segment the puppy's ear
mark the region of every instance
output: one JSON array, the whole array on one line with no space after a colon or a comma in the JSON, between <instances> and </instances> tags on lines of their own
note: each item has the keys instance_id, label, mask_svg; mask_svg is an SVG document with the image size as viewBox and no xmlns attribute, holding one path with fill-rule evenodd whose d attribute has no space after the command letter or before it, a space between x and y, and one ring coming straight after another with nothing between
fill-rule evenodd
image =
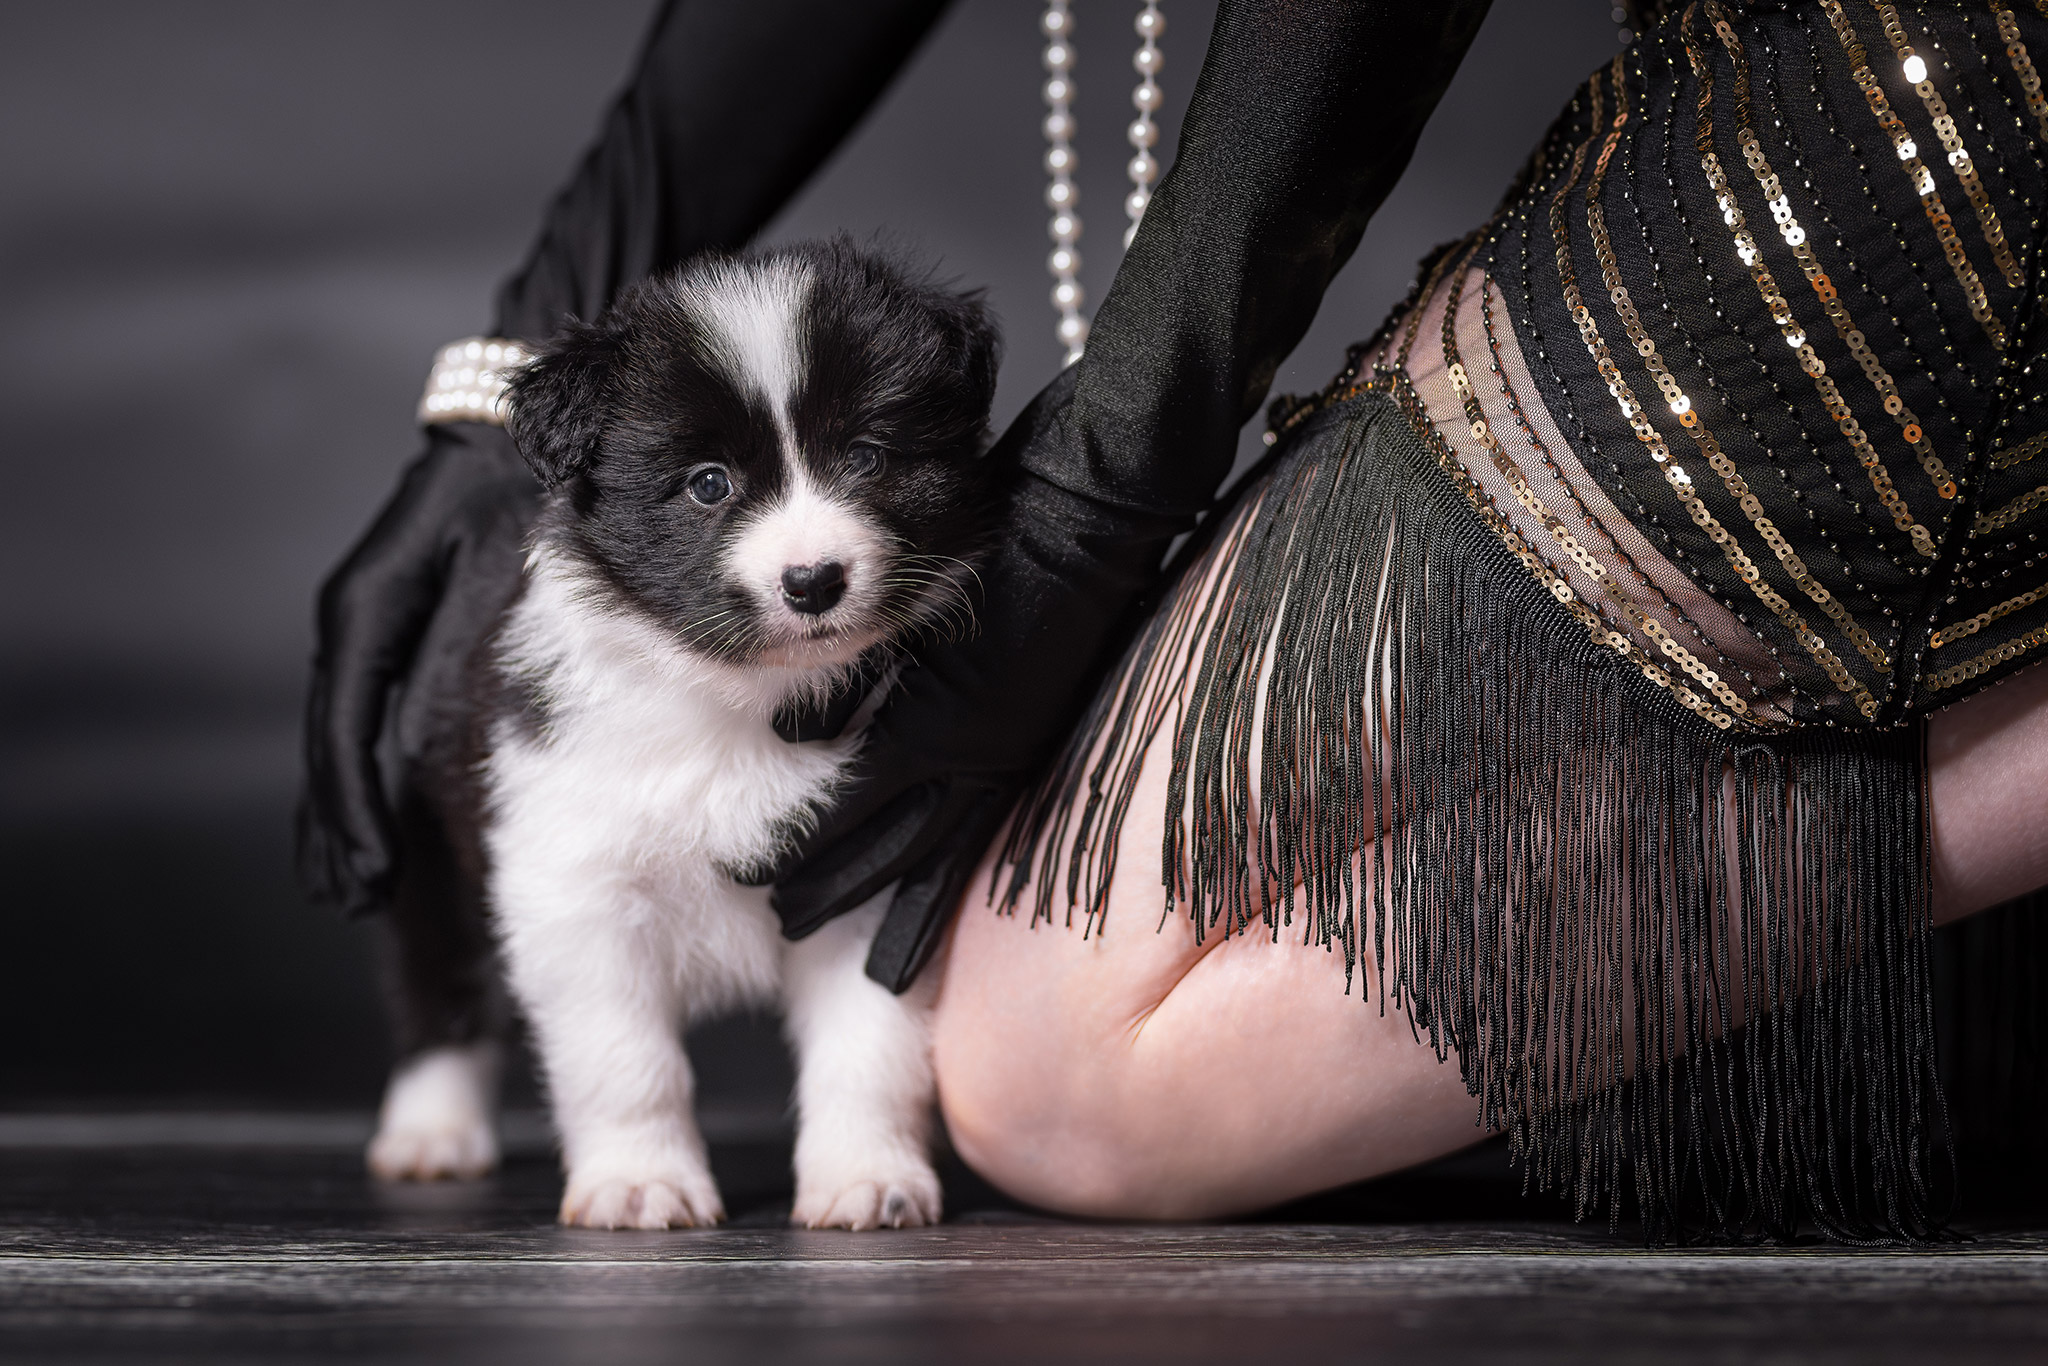
<instances>
[{"instance_id":1,"label":"puppy's ear","mask_svg":"<svg viewBox=\"0 0 2048 1366\"><path fill-rule=\"evenodd\" d=\"M546 486L553 487L585 469L593 458L613 403L622 342L617 328L571 321L507 386L507 427L524 459Z\"/></svg>"},{"instance_id":2,"label":"puppy's ear","mask_svg":"<svg viewBox=\"0 0 2048 1366\"><path fill-rule=\"evenodd\" d=\"M951 320L957 340L959 363L973 402L984 420L994 404L1001 354L1000 329L987 305L984 292L976 290L952 298Z\"/></svg>"}]
</instances>

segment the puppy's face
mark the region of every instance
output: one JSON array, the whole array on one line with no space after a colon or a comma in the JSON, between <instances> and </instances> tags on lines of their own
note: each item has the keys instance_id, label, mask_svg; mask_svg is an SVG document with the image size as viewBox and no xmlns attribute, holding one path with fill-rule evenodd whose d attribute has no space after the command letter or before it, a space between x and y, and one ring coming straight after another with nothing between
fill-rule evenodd
<instances>
[{"instance_id":1,"label":"puppy's face","mask_svg":"<svg viewBox=\"0 0 2048 1366\"><path fill-rule=\"evenodd\" d=\"M930 625L963 625L970 564L990 523L989 494L978 463L996 374L996 335L978 301L908 281L887 264L836 243L742 259L707 259L630 292L594 326L576 326L545 350L511 387L511 426L527 459L555 489L548 528L689 649L731 664L823 668L849 662L875 643Z\"/></svg>"}]
</instances>

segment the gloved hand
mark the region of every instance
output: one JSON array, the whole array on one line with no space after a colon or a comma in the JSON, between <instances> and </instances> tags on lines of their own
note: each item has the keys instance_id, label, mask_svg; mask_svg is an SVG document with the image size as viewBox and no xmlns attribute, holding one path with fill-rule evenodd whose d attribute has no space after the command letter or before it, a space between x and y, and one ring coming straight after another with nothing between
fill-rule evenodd
<instances>
[{"instance_id":1,"label":"gloved hand","mask_svg":"<svg viewBox=\"0 0 2048 1366\"><path fill-rule=\"evenodd\" d=\"M1280 362L1307 329L1325 289L1402 170L1486 10L1486 0L1427 6L1394 0L1224 0L1184 125L1174 167L1153 198L1078 363L1040 395L990 453L1007 485L1006 518L999 545L982 569L977 635L961 644L926 646L873 720L845 793L778 869L773 904L794 938L902 880L868 959L869 976L899 991L914 978L1016 794L1060 744L1143 610L1169 543L1205 510L1233 461L1238 429L1258 409Z\"/></svg>"},{"instance_id":2,"label":"gloved hand","mask_svg":"<svg viewBox=\"0 0 2048 1366\"><path fill-rule=\"evenodd\" d=\"M367 533L323 584L318 601L317 644L304 733L306 782L299 814L299 873L309 893L358 913L389 901L397 859L393 818L379 752L389 712L401 688L409 706L461 705L467 663L519 585L523 533L539 505L540 487L502 428L467 423L429 428L427 449L411 466ZM445 734L453 727L407 726L413 736Z\"/></svg>"}]
</instances>

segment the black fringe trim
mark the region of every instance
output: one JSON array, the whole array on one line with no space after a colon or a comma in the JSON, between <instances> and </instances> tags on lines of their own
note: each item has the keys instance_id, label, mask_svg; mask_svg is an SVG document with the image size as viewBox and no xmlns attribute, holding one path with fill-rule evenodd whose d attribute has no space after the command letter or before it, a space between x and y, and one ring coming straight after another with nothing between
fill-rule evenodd
<instances>
[{"instance_id":1,"label":"black fringe trim","mask_svg":"<svg viewBox=\"0 0 2048 1366\"><path fill-rule=\"evenodd\" d=\"M1636 1207L1650 1241L1791 1239L1810 1226L1844 1243L1940 1240L1953 1185L1930 1013L1924 760L1918 728L1874 736L1815 731L1761 740L1716 732L1584 632L1480 521L1396 407L1370 393L1318 413L1185 558L1177 582L1012 830L991 894L1100 933L1120 834L1147 744L1172 724L1164 905L1187 907L1198 933L1287 932L1342 953L1363 994L1405 1011L1442 1057L1456 1055L1485 1127L1505 1130L1529 1185L1568 1192L1580 1217Z\"/></svg>"}]
</instances>

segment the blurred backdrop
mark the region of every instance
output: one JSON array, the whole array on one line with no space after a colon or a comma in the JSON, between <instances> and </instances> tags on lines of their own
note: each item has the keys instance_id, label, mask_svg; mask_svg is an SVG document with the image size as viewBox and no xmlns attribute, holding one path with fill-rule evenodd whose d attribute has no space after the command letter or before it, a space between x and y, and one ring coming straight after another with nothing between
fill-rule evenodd
<instances>
[{"instance_id":1,"label":"blurred backdrop","mask_svg":"<svg viewBox=\"0 0 2048 1366\"><path fill-rule=\"evenodd\" d=\"M298 894L289 865L300 706L316 583L365 525L418 445L410 414L436 344L489 326L489 302L627 71L652 0L336 0L320 5L254 0L0 0L0 438L6 473L0 535L0 1106L371 1104L387 1060L365 932ZM768 234L777 239L884 229L992 296L1009 338L997 420L1010 417L1057 369L1044 260L1037 15L1034 0L959 0L897 85ZM1419 255L1481 220L1572 88L1617 46L1609 0L1500 0L1410 169L1279 381L1280 390L1317 388L1401 294ZM1090 304L1104 293L1117 255L1135 0L1077 0L1084 252ZM772 1030L743 1024L712 1031L697 1050L705 1094L772 1094L781 1081ZM1169 146L1214 12L1213 0L1166 0Z\"/></svg>"}]
</instances>

